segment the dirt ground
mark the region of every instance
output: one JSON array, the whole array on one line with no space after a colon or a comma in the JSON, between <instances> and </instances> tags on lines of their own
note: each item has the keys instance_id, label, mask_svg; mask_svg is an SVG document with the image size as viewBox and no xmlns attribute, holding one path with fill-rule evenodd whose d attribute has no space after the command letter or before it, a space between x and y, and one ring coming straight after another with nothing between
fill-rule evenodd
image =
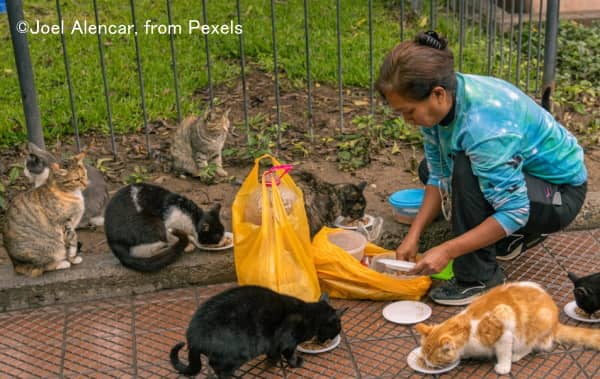
<instances>
[{"instance_id":1,"label":"dirt ground","mask_svg":"<svg viewBox=\"0 0 600 379\"><path fill-rule=\"evenodd\" d=\"M384 223L394 223L387 200L390 194L400 189L421 186L411 167L422 158L422 149L400 144L400 151L392 155L391 145L372 153L368 165L351 173L339 171L336 160L336 142L330 139L340 134L338 89L315 84L313 95L313 125L315 136L314 143L308 139L309 124L306 118L307 98L306 91L294 89L282 82L280 101L281 121L286 127L280 150L273 146L274 155L281 161L292 164L296 167L310 170L332 183L368 181L369 185L365 190L368 214L384 217ZM146 138L142 130L139 134L116 136L117 157L113 157L110 136L86 135L81 138L82 149L87 152L88 162L103 170L112 194L133 178L158 184L190 198L202 207L206 208L218 201L222 206L221 216L227 230L231 230L231 206L240 184L245 178L252 166L253 161L225 158L224 166L230 177L219 183L209 185L201 183L198 179L177 175L171 172L168 153L171 133L177 126L176 120L156 120L149 124L149 134L150 154L146 147ZM256 72L247 77L249 105L248 113L250 117L262 116L264 125L276 124L274 85L269 74ZM235 148L245 145L247 136L244 125L243 98L240 83L230 83L215 89L215 95L224 104L231 107L230 118L234 127L228 137L225 148ZM14 167L22 166L26 156L25 144L0 151L0 179L5 187L4 193L0 193L8 202L17 193L27 189L31 186L22 175L14 179L9 178ZM367 91L360 89L344 89L344 127L346 134L353 131L351 121L355 116L369 114L369 97ZM83 245L84 254L110 254L102 228L94 230L79 230L79 238ZM586 145L586 162L589 172L589 191L600 191L600 149ZM76 151L73 138L67 138L61 141L46 141L47 148L57 156L65 156ZM0 243L0 264L10 264L3 248ZM207 100L207 93L196 93L199 99ZM3 224L4 211L0 210L0 224Z\"/></svg>"}]
</instances>

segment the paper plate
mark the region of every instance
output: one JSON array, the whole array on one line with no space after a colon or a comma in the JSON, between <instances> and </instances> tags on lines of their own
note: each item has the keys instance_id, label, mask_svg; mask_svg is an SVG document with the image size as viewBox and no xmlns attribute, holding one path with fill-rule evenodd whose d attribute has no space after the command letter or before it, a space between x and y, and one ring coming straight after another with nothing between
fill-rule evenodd
<instances>
[{"instance_id":1,"label":"paper plate","mask_svg":"<svg viewBox=\"0 0 600 379\"><path fill-rule=\"evenodd\" d=\"M344 221L345 217L341 216L338 216L334 222L334 225L337 227L350 230L355 230L359 227L357 226L350 226L342 224L343 220ZM367 223L363 225L366 229L372 226L374 221L374 217L370 215L365 214L363 217L367 219Z\"/></svg>"},{"instance_id":2,"label":"paper plate","mask_svg":"<svg viewBox=\"0 0 600 379\"><path fill-rule=\"evenodd\" d=\"M577 305L575 301L573 301L566 304L563 309L566 314L570 317L576 320L583 322L592 323L596 323L600 322L600 318L593 318L595 319L585 318L585 317L578 314L575 310L577 309Z\"/></svg>"},{"instance_id":3,"label":"paper plate","mask_svg":"<svg viewBox=\"0 0 600 379\"><path fill-rule=\"evenodd\" d=\"M203 250L212 251L216 251L228 249L232 247L233 247L233 233L229 232L225 232L224 234L224 238L229 238L231 242L231 243L226 245L217 247L213 246L208 246L200 244L198 247Z\"/></svg>"},{"instance_id":4,"label":"paper plate","mask_svg":"<svg viewBox=\"0 0 600 379\"><path fill-rule=\"evenodd\" d=\"M385 259L379 259L378 262L382 263L388 267L388 268L400 271L408 271L412 269L416 264L417 263L407 261L391 259L383 258Z\"/></svg>"},{"instance_id":5,"label":"paper plate","mask_svg":"<svg viewBox=\"0 0 600 379\"><path fill-rule=\"evenodd\" d=\"M335 337L334 337L329 345L320 349L315 350L311 350L303 348L300 344L298 345L297 346L297 350L304 353L315 354L317 354L325 352L332 350L338 346L340 344L341 340L341 336L339 334Z\"/></svg>"},{"instance_id":6,"label":"paper plate","mask_svg":"<svg viewBox=\"0 0 600 379\"><path fill-rule=\"evenodd\" d=\"M456 361L448 366L441 368L429 368L421 367L418 362L418 359L421 353L421 347L417 347L408 354L407 358L407 362L410 367L416 371L426 374L438 374L446 372L451 370L455 368L460 362L460 360Z\"/></svg>"},{"instance_id":7,"label":"paper plate","mask_svg":"<svg viewBox=\"0 0 600 379\"><path fill-rule=\"evenodd\" d=\"M424 321L431 316L432 309L427 304L416 301L397 301L386 306L383 310L383 316L389 321L400 324L413 324Z\"/></svg>"}]
</instances>

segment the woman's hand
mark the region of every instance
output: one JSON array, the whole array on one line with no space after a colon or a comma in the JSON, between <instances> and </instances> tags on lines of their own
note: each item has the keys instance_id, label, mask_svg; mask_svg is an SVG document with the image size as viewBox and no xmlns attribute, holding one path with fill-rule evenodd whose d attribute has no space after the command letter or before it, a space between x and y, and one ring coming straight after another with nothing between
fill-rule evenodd
<instances>
[{"instance_id":1,"label":"woman's hand","mask_svg":"<svg viewBox=\"0 0 600 379\"><path fill-rule=\"evenodd\" d=\"M396 250L396 259L406 261L410 261L414 262L418 251L418 241L413 241L409 238L405 238Z\"/></svg>"},{"instance_id":2,"label":"woman's hand","mask_svg":"<svg viewBox=\"0 0 600 379\"><path fill-rule=\"evenodd\" d=\"M414 268L406 273L408 275L430 275L441 272L448 264L451 259L450 255L447 249L443 245L439 245L425 252L421 259L419 261Z\"/></svg>"}]
</instances>

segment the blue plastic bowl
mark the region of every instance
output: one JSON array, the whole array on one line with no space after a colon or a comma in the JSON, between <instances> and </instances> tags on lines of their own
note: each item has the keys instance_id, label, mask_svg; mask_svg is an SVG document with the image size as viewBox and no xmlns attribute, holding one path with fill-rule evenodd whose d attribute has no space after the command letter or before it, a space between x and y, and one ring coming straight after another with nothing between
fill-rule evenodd
<instances>
[{"instance_id":1,"label":"blue plastic bowl","mask_svg":"<svg viewBox=\"0 0 600 379\"><path fill-rule=\"evenodd\" d=\"M394 218L401 223L410 224L418 212L421 206L425 192L424 189L407 189L405 190L401 190L394 193L390 196L388 200L393 209Z\"/></svg>"}]
</instances>

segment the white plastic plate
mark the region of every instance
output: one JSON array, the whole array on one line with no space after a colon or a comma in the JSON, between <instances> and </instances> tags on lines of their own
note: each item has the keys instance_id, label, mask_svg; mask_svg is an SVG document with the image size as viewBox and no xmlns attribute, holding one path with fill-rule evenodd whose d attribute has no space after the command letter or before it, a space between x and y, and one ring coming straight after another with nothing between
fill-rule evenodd
<instances>
[{"instance_id":1,"label":"white plastic plate","mask_svg":"<svg viewBox=\"0 0 600 379\"><path fill-rule=\"evenodd\" d=\"M577 307L577 305L575 301L566 304L563 309L566 314L570 317L581 322L596 323L600 322L600 318L596 318L592 319L590 318L586 318L580 315L575 311Z\"/></svg>"},{"instance_id":2,"label":"white plastic plate","mask_svg":"<svg viewBox=\"0 0 600 379\"><path fill-rule=\"evenodd\" d=\"M346 219L342 216L338 216L334 222L334 225L337 227L350 230L354 230L358 229L358 226L351 226L343 224L343 221ZM374 221L374 217L370 215L366 214L365 213L364 217L367 221L363 226L363 227L368 228L372 226Z\"/></svg>"},{"instance_id":3,"label":"white plastic plate","mask_svg":"<svg viewBox=\"0 0 600 379\"><path fill-rule=\"evenodd\" d=\"M400 271L408 271L412 269L416 264L417 263L407 261L391 259L383 258L385 259L380 259L377 261L387 266L388 268Z\"/></svg>"},{"instance_id":4,"label":"white plastic plate","mask_svg":"<svg viewBox=\"0 0 600 379\"><path fill-rule=\"evenodd\" d=\"M432 368L419 366L418 359L421 353L421 347L417 347L408 354L407 358L407 362L410 367L416 371L426 374L439 374L447 372L455 368L461 362L458 360L445 367L439 368Z\"/></svg>"},{"instance_id":5,"label":"white plastic plate","mask_svg":"<svg viewBox=\"0 0 600 379\"><path fill-rule=\"evenodd\" d=\"M340 344L341 340L341 336L339 334L335 337L334 337L329 345L317 350L311 350L303 348L300 344L298 345L297 346L297 350L304 353L315 354L317 354L325 352L332 350L338 346Z\"/></svg>"},{"instance_id":6,"label":"white plastic plate","mask_svg":"<svg viewBox=\"0 0 600 379\"><path fill-rule=\"evenodd\" d=\"M223 246L219 246L217 247L209 245L210 246L199 244L199 246L198 247L203 250L212 251L216 251L228 249L232 247L233 245L233 233L229 232L225 232L223 238L229 238L231 242L232 243Z\"/></svg>"},{"instance_id":7,"label":"white plastic plate","mask_svg":"<svg viewBox=\"0 0 600 379\"><path fill-rule=\"evenodd\" d=\"M431 308L427 304L416 301L397 301L386 306L383 310L383 316L389 321L400 324L413 324L424 321L430 317L432 312Z\"/></svg>"}]
</instances>

